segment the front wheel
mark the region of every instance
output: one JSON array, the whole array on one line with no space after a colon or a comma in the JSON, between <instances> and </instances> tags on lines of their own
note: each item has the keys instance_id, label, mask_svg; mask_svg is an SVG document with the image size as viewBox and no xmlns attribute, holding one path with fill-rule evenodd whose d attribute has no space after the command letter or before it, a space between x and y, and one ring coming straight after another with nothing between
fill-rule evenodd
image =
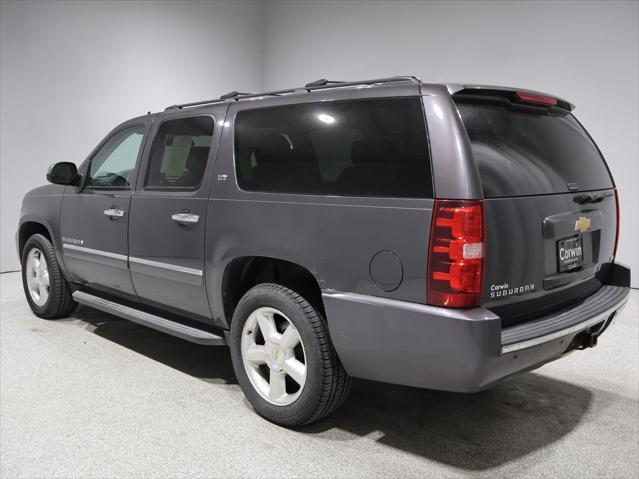
<instances>
[{"instance_id":1,"label":"front wheel","mask_svg":"<svg viewBox=\"0 0 639 479\"><path fill-rule=\"evenodd\" d=\"M278 424L286 426L299 426L313 422L331 413L341 405L347 396L350 388L350 379L343 368L331 343L326 321L304 297L281 285L266 283L255 286L242 297L233 316L230 335L230 344L234 369L240 386L251 404L260 415Z\"/></svg>"},{"instance_id":2,"label":"front wheel","mask_svg":"<svg viewBox=\"0 0 639 479\"><path fill-rule=\"evenodd\" d=\"M69 286L63 275L57 260L53 246L47 238L37 233L28 239L22 252L22 274L23 286L26 298L34 314L42 318L49 319L61 317L71 313L78 304L73 300Z\"/></svg>"}]
</instances>

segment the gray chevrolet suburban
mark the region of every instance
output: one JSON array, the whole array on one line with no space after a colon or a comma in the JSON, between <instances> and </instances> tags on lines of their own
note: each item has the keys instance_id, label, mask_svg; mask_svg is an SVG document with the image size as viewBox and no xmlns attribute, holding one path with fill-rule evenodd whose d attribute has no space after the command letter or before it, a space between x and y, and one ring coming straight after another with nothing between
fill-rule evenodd
<instances>
[{"instance_id":1,"label":"gray chevrolet suburban","mask_svg":"<svg viewBox=\"0 0 639 479\"><path fill-rule=\"evenodd\" d=\"M202 345L228 345L239 385L257 413L276 423L292 427L318 420L338 408L348 394L351 377L462 393L479 391L512 374L529 371L570 352L594 346L629 297L630 270L615 262L619 225L619 205L615 184L599 149L572 113L573 105L560 98L528 90L470 85L424 83L414 77L394 77L354 82L316 81L298 88L255 94L232 92L214 100L177 105L124 122L111 131L79 167L70 161L54 164L46 175L51 185L39 187L25 196L17 236L26 299L36 315L49 320L70 314L78 302Z\"/></svg>"}]
</instances>

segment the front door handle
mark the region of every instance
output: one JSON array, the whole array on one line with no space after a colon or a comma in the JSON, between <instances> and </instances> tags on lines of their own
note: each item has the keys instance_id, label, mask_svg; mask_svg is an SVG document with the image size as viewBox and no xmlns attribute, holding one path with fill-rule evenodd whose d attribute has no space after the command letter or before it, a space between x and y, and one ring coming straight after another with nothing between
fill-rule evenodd
<instances>
[{"instance_id":1,"label":"front door handle","mask_svg":"<svg viewBox=\"0 0 639 479\"><path fill-rule=\"evenodd\" d=\"M126 212L116 207L111 207L111 208L104 210L104 214L110 218L111 219L119 218L124 216Z\"/></svg>"},{"instance_id":2,"label":"front door handle","mask_svg":"<svg viewBox=\"0 0 639 479\"><path fill-rule=\"evenodd\" d=\"M190 225L195 224L199 222L199 215L190 213L183 212L181 213L176 213L171 216L172 220L177 222L182 225Z\"/></svg>"}]
</instances>

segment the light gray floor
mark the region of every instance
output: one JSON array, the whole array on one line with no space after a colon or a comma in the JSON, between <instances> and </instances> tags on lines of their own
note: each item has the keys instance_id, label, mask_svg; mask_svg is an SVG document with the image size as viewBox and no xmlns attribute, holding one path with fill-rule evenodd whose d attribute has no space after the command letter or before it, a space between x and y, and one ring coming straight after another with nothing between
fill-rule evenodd
<instances>
[{"instance_id":1,"label":"light gray floor","mask_svg":"<svg viewBox=\"0 0 639 479\"><path fill-rule=\"evenodd\" d=\"M638 291L633 291L630 304L594 350L579 352L526 375L511 379L484 393L473 395L453 394L356 381L349 399L341 411L321 423L294 432L273 425L255 415L236 386L227 349L200 347L87 308L79 308L72 319L45 322L32 315L23 297L19 273L1 274L0 367L0 475L4 477L304 477L616 477L637 477L639 436Z\"/></svg>"}]
</instances>

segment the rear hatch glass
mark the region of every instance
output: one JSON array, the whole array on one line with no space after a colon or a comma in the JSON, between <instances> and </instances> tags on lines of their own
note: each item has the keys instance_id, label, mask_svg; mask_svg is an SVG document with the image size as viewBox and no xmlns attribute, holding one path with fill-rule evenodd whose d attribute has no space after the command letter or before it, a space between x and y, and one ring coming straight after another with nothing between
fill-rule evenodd
<instances>
[{"instance_id":1,"label":"rear hatch glass","mask_svg":"<svg viewBox=\"0 0 639 479\"><path fill-rule=\"evenodd\" d=\"M536 108L532 111L513 109L497 104L459 103L458 107L471 141L472 150L479 169L485 198L550 194L572 191L583 191L612 188L612 181L598 149L583 128L570 112L559 109L546 109Z\"/></svg>"},{"instance_id":2,"label":"rear hatch glass","mask_svg":"<svg viewBox=\"0 0 639 479\"><path fill-rule=\"evenodd\" d=\"M598 289L596 275L603 263L612 260L616 230L616 207L612 179L600 152L586 131L568 110L562 108L519 105L506 99L456 99L458 108L469 137L473 155L477 164L485 198L486 254L482 301L502 317L502 325L506 326L537 318L541 315L540 303L544 306L544 315L560 310Z\"/></svg>"}]
</instances>

